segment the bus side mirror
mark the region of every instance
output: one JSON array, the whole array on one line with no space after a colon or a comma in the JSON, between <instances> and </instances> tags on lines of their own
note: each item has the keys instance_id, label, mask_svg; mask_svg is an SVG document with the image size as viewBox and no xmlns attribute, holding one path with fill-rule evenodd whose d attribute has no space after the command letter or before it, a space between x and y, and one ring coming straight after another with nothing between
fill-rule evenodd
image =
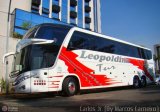
<instances>
[{"instance_id":1,"label":"bus side mirror","mask_svg":"<svg viewBox=\"0 0 160 112\"><path fill-rule=\"evenodd\" d=\"M15 55L15 52L12 52L4 54L3 59L3 65L5 63L5 59L10 56L13 55Z\"/></svg>"}]
</instances>

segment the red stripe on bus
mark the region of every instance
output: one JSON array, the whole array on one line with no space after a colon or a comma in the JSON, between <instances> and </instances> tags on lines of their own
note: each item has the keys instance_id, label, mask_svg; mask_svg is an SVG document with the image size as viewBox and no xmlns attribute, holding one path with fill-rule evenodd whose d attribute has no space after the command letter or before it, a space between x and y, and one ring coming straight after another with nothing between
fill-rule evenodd
<instances>
[{"instance_id":1,"label":"red stripe on bus","mask_svg":"<svg viewBox=\"0 0 160 112\"><path fill-rule=\"evenodd\" d=\"M59 81L47 81L50 82L61 82Z\"/></svg>"},{"instance_id":2,"label":"red stripe on bus","mask_svg":"<svg viewBox=\"0 0 160 112\"><path fill-rule=\"evenodd\" d=\"M54 85L60 85L58 84L51 84Z\"/></svg>"},{"instance_id":3,"label":"red stripe on bus","mask_svg":"<svg viewBox=\"0 0 160 112\"><path fill-rule=\"evenodd\" d=\"M60 76L52 76L55 77L63 77L63 75L58 75Z\"/></svg>"},{"instance_id":4,"label":"red stripe on bus","mask_svg":"<svg viewBox=\"0 0 160 112\"><path fill-rule=\"evenodd\" d=\"M65 47L63 47L60 54L59 59L63 60L68 67L68 71L69 73L73 73L77 75L78 75L79 79L80 77L81 85L82 87L97 86L104 86L114 84L119 82L113 82L114 80L110 78L109 79L106 75L96 74L91 74L95 71L87 67L81 63L76 59L78 56L78 55L70 51L67 51Z\"/></svg>"},{"instance_id":5,"label":"red stripe on bus","mask_svg":"<svg viewBox=\"0 0 160 112\"><path fill-rule=\"evenodd\" d=\"M48 77L46 78L52 78L52 76Z\"/></svg>"},{"instance_id":6,"label":"red stripe on bus","mask_svg":"<svg viewBox=\"0 0 160 112\"><path fill-rule=\"evenodd\" d=\"M59 88L59 86L54 86L52 87L47 87L50 88Z\"/></svg>"},{"instance_id":7,"label":"red stripe on bus","mask_svg":"<svg viewBox=\"0 0 160 112\"><path fill-rule=\"evenodd\" d=\"M147 63L143 60L129 59L128 59L130 63L134 65L134 66L138 66L139 69L143 70L145 74L143 75L146 75L152 82L154 80L152 75L148 72Z\"/></svg>"},{"instance_id":8,"label":"red stripe on bus","mask_svg":"<svg viewBox=\"0 0 160 112\"><path fill-rule=\"evenodd\" d=\"M46 78L48 78L59 77L63 77L63 75L59 75L57 76L50 76Z\"/></svg>"}]
</instances>

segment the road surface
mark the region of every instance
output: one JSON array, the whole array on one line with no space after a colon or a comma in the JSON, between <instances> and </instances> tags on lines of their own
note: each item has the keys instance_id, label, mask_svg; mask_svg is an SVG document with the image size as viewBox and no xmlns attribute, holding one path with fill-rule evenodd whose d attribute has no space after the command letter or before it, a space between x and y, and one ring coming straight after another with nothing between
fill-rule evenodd
<instances>
[{"instance_id":1,"label":"road surface","mask_svg":"<svg viewBox=\"0 0 160 112\"><path fill-rule=\"evenodd\" d=\"M160 86L155 85L151 85L144 88L136 89L129 87L116 88L112 88L105 90L99 90L96 94L94 91L87 93L88 92L83 92L79 95L74 96L70 97L66 97L50 95L43 94L27 95L20 95L14 96L16 95L4 96L0 96L0 108L1 106L3 111L9 110L7 111L30 112L81 112L97 112L97 111L101 112L126 111L130 112L131 111L136 111L145 112L143 111L152 112L160 112Z\"/></svg>"}]
</instances>

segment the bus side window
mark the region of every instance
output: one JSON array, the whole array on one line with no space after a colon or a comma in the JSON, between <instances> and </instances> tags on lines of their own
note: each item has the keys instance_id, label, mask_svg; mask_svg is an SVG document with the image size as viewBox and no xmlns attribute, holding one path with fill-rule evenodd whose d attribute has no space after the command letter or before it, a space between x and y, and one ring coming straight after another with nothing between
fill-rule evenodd
<instances>
[{"instance_id":1,"label":"bus side window","mask_svg":"<svg viewBox=\"0 0 160 112\"><path fill-rule=\"evenodd\" d=\"M68 48L66 49L70 50L81 49L89 49L89 40L86 34L79 32L75 31L72 36L68 45Z\"/></svg>"},{"instance_id":2,"label":"bus side window","mask_svg":"<svg viewBox=\"0 0 160 112\"><path fill-rule=\"evenodd\" d=\"M74 50L73 42L71 40L69 44L68 43L68 48L66 49L70 50Z\"/></svg>"},{"instance_id":3,"label":"bus side window","mask_svg":"<svg viewBox=\"0 0 160 112\"><path fill-rule=\"evenodd\" d=\"M77 41L77 36L75 34L75 32L74 32L70 40L68 45L67 50L73 50L77 49L75 44Z\"/></svg>"},{"instance_id":4,"label":"bus side window","mask_svg":"<svg viewBox=\"0 0 160 112\"><path fill-rule=\"evenodd\" d=\"M140 48L141 54L142 59L147 59L147 58L144 51L146 51L144 49Z\"/></svg>"},{"instance_id":5,"label":"bus side window","mask_svg":"<svg viewBox=\"0 0 160 112\"><path fill-rule=\"evenodd\" d=\"M152 59L152 55L151 51L147 50L144 50L146 58L148 59Z\"/></svg>"}]
</instances>

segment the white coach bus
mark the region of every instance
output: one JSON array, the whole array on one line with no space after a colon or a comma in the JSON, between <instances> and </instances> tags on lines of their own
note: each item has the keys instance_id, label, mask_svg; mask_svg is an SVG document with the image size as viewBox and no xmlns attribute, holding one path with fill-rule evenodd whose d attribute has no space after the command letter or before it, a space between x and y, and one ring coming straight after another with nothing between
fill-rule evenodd
<instances>
[{"instance_id":1,"label":"white coach bus","mask_svg":"<svg viewBox=\"0 0 160 112\"><path fill-rule=\"evenodd\" d=\"M81 90L86 89L102 88L123 86L132 85L137 88L146 86L148 84L153 82L155 78L154 67L153 59L151 51L147 48L140 46L124 41L107 36L83 29L77 27L73 27L62 25L58 25L46 23L48 24L44 24L38 25L29 30L20 42L16 45L16 52L9 53L3 56L4 59L10 55L14 55L13 70L10 75L10 77L13 82L13 87L16 93L22 93L47 92L62 91L65 95L70 96L74 95Z\"/></svg>"}]
</instances>

